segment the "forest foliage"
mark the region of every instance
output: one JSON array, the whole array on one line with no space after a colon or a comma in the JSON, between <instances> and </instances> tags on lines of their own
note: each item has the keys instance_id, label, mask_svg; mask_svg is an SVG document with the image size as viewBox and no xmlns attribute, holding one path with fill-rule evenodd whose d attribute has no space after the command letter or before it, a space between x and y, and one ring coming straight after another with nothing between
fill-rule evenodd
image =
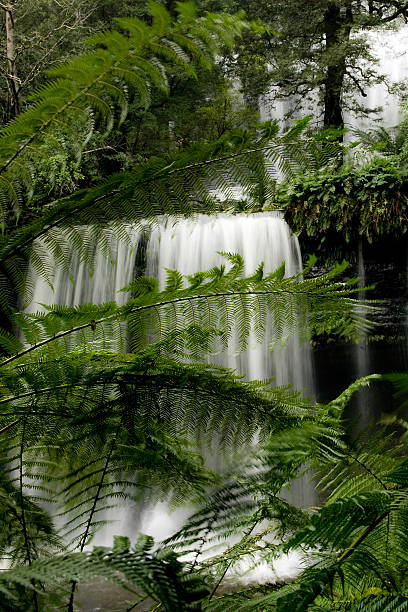
<instances>
[{"instance_id":1,"label":"forest foliage","mask_svg":"<svg viewBox=\"0 0 408 612\"><path fill-rule=\"evenodd\" d=\"M378 305L356 300L356 280L344 281L345 262L319 278L286 277L284 265L266 275L261 262L253 276L244 277L244 263L239 254L224 254L225 264L185 278L177 271L168 271L164 289L152 278L136 278L126 289L131 294L125 304L45 305L43 311L32 314L17 307L31 296L29 265L52 285L51 260L70 272L70 252L73 247L92 272L95 240L108 257L112 233L128 240L122 220L140 223L162 214L177 215L217 209L214 187L228 198L237 183L250 191L272 167L291 174L303 164L320 164L328 152L314 139L304 139L299 147L305 121L280 134L274 121L254 125L254 111L235 104L225 90L212 106L203 104L194 117L211 125L203 139L173 147L175 138L166 139L159 156L135 147L135 156L87 177L83 156L96 132L106 147L124 131L129 106L145 114L160 96L169 96L175 73L192 87L205 69L210 72L217 57L245 33L263 36L264 25L245 21L244 16L208 13L200 17L193 3L177 3L168 9L149 1L150 18L119 18L117 28L92 36L90 50L53 69L24 112L8 124L0 135L0 178L3 232L0 241L1 304L0 471L1 558L9 566L0 573L1 604L6 611L75 610L77 583L100 576L129 590L129 609L151 597L155 610L268 610L305 612L315 610L408 610L406 575L407 511L406 421L393 416L374 437L353 437L342 415L352 395L368 384L389 384L405 402L408 390L407 375L373 376L358 381L327 405L313 404L291 388L274 386L272 381L245 381L232 372L203 361L203 353L210 357L238 331L241 351L246 348L251 332L261 341L270 318L275 342L291 334L335 333L351 340L368 329L367 313L375 314ZM132 543L118 533L111 548L90 548L95 532L105 525L107 513L124 504L139 504L144 498L194 504L196 511L179 532L157 547L145 536ZM229 571L276 560L294 550L303 557L303 571L291 582L222 589ZM297 508L287 501L286 490L301 474L314 475L323 503L313 508ZM215 435L227 461L222 475L207 467L196 443L207 444ZM62 192L52 163L45 163L51 150L68 164ZM207 555L215 541L227 543L223 550ZM260 445L250 446L256 432Z\"/></svg>"},{"instance_id":2,"label":"forest foliage","mask_svg":"<svg viewBox=\"0 0 408 612\"><path fill-rule=\"evenodd\" d=\"M399 237L407 232L407 223L408 187L406 170L392 160L384 158L377 158L361 168L346 164L339 168L325 167L314 173L299 174L288 183L280 187L275 199L284 209L286 220L297 234L314 238L316 242L336 240L336 234L341 233L346 242L357 244L359 239L364 239L370 242L381 237Z\"/></svg>"}]
</instances>

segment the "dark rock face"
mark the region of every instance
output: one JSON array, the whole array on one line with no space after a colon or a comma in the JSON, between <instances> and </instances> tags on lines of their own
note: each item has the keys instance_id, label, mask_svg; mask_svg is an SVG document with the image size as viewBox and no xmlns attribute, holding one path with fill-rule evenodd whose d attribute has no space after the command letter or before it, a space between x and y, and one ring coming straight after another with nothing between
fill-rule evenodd
<instances>
[{"instance_id":1,"label":"dark rock face","mask_svg":"<svg viewBox=\"0 0 408 612\"><path fill-rule=\"evenodd\" d=\"M364 341L358 345L342 342L335 339L316 339L313 350L314 357L316 400L326 402L335 397L356 378L373 373L401 372L408 369L408 244L405 237L398 241L383 241L371 245L363 243L363 266L359 267L357 250L350 258L353 262L348 271L348 276L364 276L362 283L366 286L375 285L366 294L367 299L381 300L382 312L375 317L376 325ZM398 404L392 394L391 387L385 383L377 383L369 388L357 393L347 410L347 416L352 420L361 412L361 420L367 423L370 419L374 419L382 413L396 408ZM325 270L325 265L315 270L320 273Z\"/></svg>"}]
</instances>

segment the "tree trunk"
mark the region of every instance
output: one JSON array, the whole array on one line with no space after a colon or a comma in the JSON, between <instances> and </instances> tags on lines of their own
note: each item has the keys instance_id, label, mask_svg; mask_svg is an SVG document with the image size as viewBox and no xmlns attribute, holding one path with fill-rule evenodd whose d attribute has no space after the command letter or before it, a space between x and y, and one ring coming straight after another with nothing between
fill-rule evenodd
<instances>
[{"instance_id":1,"label":"tree trunk","mask_svg":"<svg viewBox=\"0 0 408 612\"><path fill-rule=\"evenodd\" d=\"M343 45L349 41L352 26L353 16L350 2L343 11L337 2L329 2L324 18L324 25L326 44L326 51L328 58L328 63L325 82L324 103L324 127L343 128L344 126L342 107L342 92L345 74L346 74L346 50Z\"/></svg>"},{"instance_id":2,"label":"tree trunk","mask_svg":"<svg viewBox=\"0 0 408 612\"><path fill-rule=\"evenodd\" d=\"M7 71L7 78L10 95L10 114L12 118L16 116L21 112L20 93L20 83L17 74L15 59L14 21L13 11L15 6L11 3L4 7L5 13L6 45Z\"/></svg>"},{"instance_id":3,"label":"tree trunk","mask_svg":"<svg viewBox=\"0 0 408 612\"><path fill-rule=\"evenodd\" d=\"M176 8L177 4L176 0L166 0L165 6L166 8L172 16L174 19L177 15Z\"/></svg>"}]
</instances>

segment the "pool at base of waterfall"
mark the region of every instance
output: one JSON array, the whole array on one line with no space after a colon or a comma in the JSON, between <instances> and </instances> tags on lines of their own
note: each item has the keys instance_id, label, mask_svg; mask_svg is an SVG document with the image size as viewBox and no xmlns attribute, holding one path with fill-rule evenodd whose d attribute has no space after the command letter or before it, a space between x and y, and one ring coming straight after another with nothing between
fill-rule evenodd
<instances>
[{"instance_id":1,"label":"pool at base of waterfall","mask_svg":"<svg viewBox=\"0 0 408 612\"><path fill-rule=\"evenodd\" d=\"M300 557L297 553L293 552L289 555L285 555L275 560L272 566L266 563L259 564L256 568L249 570L245 563L238 564L234 570L226 575L224 582L217 591L219 595L232 592L237 588L267 584L288 583L295 579L303 567ZM94 581L80 585L78 591L77 599L81 612L126 612L130 610L134 612L147 612L155 602L149 598L134 606L135 600L132 593L103 579L99 579Z\"/></svg>"},{"instance_id":2,"label":"pool at base of waterfall","mask_svg":"<svg viewBox=\"0 0 408 612\"><path fill-rule=\"evenodd\" d=\"M133 608L131 607L135 601L133 594L126 590L103 579L99 579L91 582L80 585L78 591L77 602L80 606L81 612L124 612L130 608L134 612L147 612L154 602L150 599L138 604Z\"/></svg>"}]
</instances>

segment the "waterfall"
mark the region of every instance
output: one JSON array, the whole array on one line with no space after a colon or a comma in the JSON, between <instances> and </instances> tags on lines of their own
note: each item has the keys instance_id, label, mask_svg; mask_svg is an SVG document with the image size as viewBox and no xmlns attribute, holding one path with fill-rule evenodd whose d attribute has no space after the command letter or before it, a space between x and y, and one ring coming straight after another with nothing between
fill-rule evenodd
<instances>
[{"instance_id":1,"label":"waterfall","mask_svg":"<svg viewBox=\"0 0 408 612\"><path fill-rule=\"evenodd\" d=\"M250 276L263 261L265 274L274 271L284 260L286 276L298 274L302 268L301 255L298 242L279 212L231 215L222 214L217 216L199 215L193 219L173 220L163 219L152 232L146 249L146 273L159 279L160 287L165 285L165 268L176 269L185 275L220 265L224 261L219 252L237 252L243 256L245 263L245 274ZM301 343L298 338L290 336L284 346L275 347L271 354L268 343L273 336L272 322L268 322L264 342L258 343L252 338L248 349L240 354L236 354L234 339L230 344L229 350L211 361L232 369L249 379L264 380L273 377L277 385L293 383L295 389L309 395L313 394L313 374L311 348L307 343ZM161 504L147 509L140 529L156 537L163 537L183 523L188 512L181 510L168 517L166 504ZM277 574L282 580L291 576L297 571L299 560L295 554L289 558L283 557L274 562L274 571L265 563L258 566L255 571L239 577L239 581L272 582ZM300 478L292 484L288 497L291 502L301 507L309 507L317 504L316 492L307 478ZM244 575L247 569L244 565L241 569Z\"/></svg>"},{"instance_id":2,"label":"waterfall","mask_svg":"<svg viewBox=\"0 0 408 612\"><path fill-rule=\"evenodd\" d=\"M408 74L407 52L408 46L408 25L403 25L397 30L374 30L365 34L369 43L371 52L378 60L378 73L385 76L385 82L373 85L365 90L365 97L359 94L356 101L359 106L372 109L380 108L379 114L366 118L357 118L349 111L345 112L345 127L354 127L365 130L373 127L373 120L386 128L396 127L400 122L402 118L399 95L391 91L394 85L401 81L406 81Z\"/></svg>"},{"instance_id":3,"label":"waterfall","mask_svg":"<svg viewBox=\"0 0 408 612\"><path fill-rule=\"evenodd\" d=\"M280 213L259 213L248 216L243 214L231 216L225 214L216 216L199 215L193 219L178 220L175 225L173 221L164 220L153 230L147 248L146 274L159 278L160 287L164 286L165 268L176 269L183 274L191 274L200 270L206 270L226 262L218 252L227 252L238 253L243 256L245 263L245 274L250 276L263 261L265 273L273 272L284 260L286 264L286 275L290 276L301 272L301 255L297 239L283 220ZM308 346L291 337L284 348L277 346L271 355L268 349L268 337L273 339L273 331L270 321L264 342L259 345L253 337L250 341L250 349L237 356L233 341L228 353L216 359L220 365L234 369L240 374L252 379L264 380L273 376L278 385L292 383L296 389L310 394L313 390L311 364Z\"/></svg>"},{"instance_id":4,"label":"waterfall","mask_svg":"<svg viewBox=\"0 0 408 612\"><path fill-rule=\"evenodd\" d=\"M146 250L145 275L157 277L163 287L166 268L177 269L184 275L208 269L223 262L220 251L241 253L245 261L245 274L252 274L262 261L266 273L276 269L282 262L286 261L286 276L301 273L301 256L298 242L279 213L260 213L248 216L244 214L230 216L223 214L217 216L199 215L191 219L159 219L157 225L151 231ZM60 304L75 305L87 302L99 303L113 299L125 301L126 295L117 292L133 278L141 239L141 230L127 226L129 240L124 242L113 237L110 244L111 258L104 257L97 243L93 246L96 258L92 277L87 271L86 265L80 262L76 253L72 252L69 257L72 270L71 278L58 265L53 264L53 288L40 278L35 278L33 298L28 310L32 312L42 308L41 304ZM274 376L277 384L293 383L295 388L309 395L313 393L313 377L310 347L291 336L284 347L279 346L270 354L267 337L274 338L270 322L265 339L261 345L251 338L246 352L238 355L233 340L227 353L218 355L214 361L252 379L266 379ZM110 545L113 532L133 537L138 530L147 533L160 540L179 528L191 510L184 508L170 515L166 503L154 506L144 505L115 511L115 526L100 531L93 543ZM301 479L294 484L290 494L291 501L304 508L317 503L312 486ZM289 569L282 561L280 572L283 576Z\"/></svg>"},{"instance_id":5,"label":"waterfall","mask_svg":"<svg viewBox=\"0 0 408 612\"><path fill-rule=\"evenodd\" d=\"M370 357L367 334L364 331L359 343L355 345L355 379L360 378L369 374L371 370L370 365ZM357 395L356 399L357 407L357 415L358 422L356 423L357 431L368 426L372 417L370 406L370 393L360 391ZM364 254L362 241L360 238L358 248L358 254L357 271L359 279L358 288L359 286L358 299L362 300L366 298L364 288L366 285L366 273L364 259Z\"/></svg>"},{"instance_id":6,"label":"waterfall","mask_svg":"<svg viewBox=\"0 0 408 612\"><path fill-rule=\"evenodd\" d=\"M298 241L278 212L247 215L243 214L231 216L223 214L217 216L199 215L191 219L161 219L151 232L146 250L145 274L156 277L163 288L166 268L177 269L184 275L207 269L225 262L219 252L233 252L241 254L244 258L246 275L252 274L263 261L265 273L273 271L284 261L286 265L286 276L301 273L301 257ZM30 284L34 285L31 302L26 308L27 312L43 311L42 304L75 305L87 303L101 303L114 300L123 305L128 296L119 290L133 279L141 236L140 227L127 226L128 240L122 240L112 236L110 240L110 256L106 256L97 243L93 244L95 259L94 268L91 276L86 263L82 262L74 249L68 256L70 275L55 262L51 262L53 280L51 285L32 271ZM268 337L273 338L273 331L270 325L264 343L258 344L254 338L250 339L250 348L243 354L237 354L233 341L229 353L217 357L218 364L234 369L251 379L265 379L274 377L278 385L292 383L295 388L308 394L313 392L312 371L308 345L290 337L285 346L276 346L271 356L268 347Z\"/></svg>"},{"instance_id":7,"label":"waterfall","mask_svg":"<svg viewBox=\"0 0 408 612\"><path fill-rule=\"evenodd\" d=\"M94 265L91 275L88 265L81 260L77 252L72 248L68 256L69 275L64 269L51 259L49 263L52 270L52 285L43 278L36 276L32 268L30 269L28 285L34 285L30 303L26 307L26 312L35 312L42 309L41 304L51 304L72 306L88 303L98 304L110 301L115 301L121 305L125 303L129 297L127 293L119 291L133 278L136 263L137 251L142 236L140 228L135 228L130 225L124 227L124 232L120 238L114 235L110 236L107 255L106 245L102 248L97 241L93 240L90 254L94 261ZM92 240L91 228L81 227L79 231L83 234L84 241Z\"/></svg>"},{"instance_id":8,"label":"waterfall","mask_svg":"<svg viewBox=\"0 0 408 612\"><path fill-rule=\"evenodd\" d=\"M377 72L385 77L385 81L365 88L364 96L360 93L356 94L353 106L357 108L379 109L378 114L371 115L367 118L356 117L350 104L344 111L344 125L351 130L355 128L365 130L373 127L373 121L387 128L397 127L402 118L399 95L393 91L395 84L408 78L408 64L407 60L408 38L408 26L404 24L396 30L381 29L363 33L359 31L358 36L364 35L369 44L369 50L378 61ZM293 119L298 119L312 113L317 123L321 123L321 108L319 108L318 95L316 91L306 99L289 98L277 99L271 104L269 100L271 96L267 94L260 100L260 111L262 120L277 119L288 128ZM355 140L355 136L351 133L346 135L345 141ZM273 97L280 92L277 88L273 88L271 92ZM293 114L292 120L285 119L288 113Z\"/></svg>"}]
</instances>

